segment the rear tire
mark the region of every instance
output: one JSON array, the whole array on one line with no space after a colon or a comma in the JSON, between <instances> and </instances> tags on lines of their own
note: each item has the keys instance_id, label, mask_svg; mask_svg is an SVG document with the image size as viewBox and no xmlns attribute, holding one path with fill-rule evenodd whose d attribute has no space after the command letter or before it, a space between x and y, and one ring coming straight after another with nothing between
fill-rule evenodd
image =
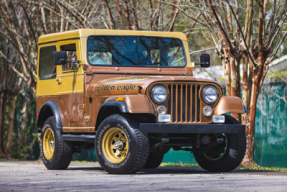
<instances>
[{"instance_id":1,"label":"rear tire","mask_svg":"<svg viewBox=\"0 0 287 192\"><path fill-rule=\"evenodd\" d=\"M56 126L55 119L53 116L47 119L44 124L41 132L40 145L40 153L44 164L47 169L52 170L57 170L66 169L69 165L72 159L73 151L73 146L71 142L65 142L61 137L60 132L56 130Z\"/></svg>"},{"instance_id":2,"label":"rear tire","mask_svg":"<svg viewBox=\"0 0 287 192\"><path fill-rule=\"evenodd\" d=\"M195 159L200 166L204 169L210 172L226 172L234 170L235 168L239 166L241 162L244 157L246 149L246 138L245 133L241 134L225 134L226 141L226 145L222 145L220 144L212 148L211 152L207 153L199 152L194 153L194 155ZM236 119L230 116L226 115L225 114L226 124L240 124ZM220 150L223 154L221 155L216 156L215 153L216 149L218 152L218 147L224 147Z\"/></svg>"},{"instance_id":3,"label":"rear tire","mask_svg":"<svg viewBox=\"0 0 287 192\"><path fill-rule=\"evenodd\" d=\"M144 166L144 168L153 169L159 167L163 159L164 155L165 154L153 152L150 152L146 163Z\"/></svg>"},{"instance_id":4,"label":"rear tire","mask_svg":"<svg viewBox=\"0 0 287 192\"><path fill-rule=\"evenodd\" d=\"M149 142L148 135L143 133L138 130L139 123L135 121L126 115L116 114L108 117L101 123L97 131L95 141L95 149L96 155L100 165L109 173L126 174L131 174L136 172L143 168L147 160L149 152Z\"/></svg>"}]
</instances>

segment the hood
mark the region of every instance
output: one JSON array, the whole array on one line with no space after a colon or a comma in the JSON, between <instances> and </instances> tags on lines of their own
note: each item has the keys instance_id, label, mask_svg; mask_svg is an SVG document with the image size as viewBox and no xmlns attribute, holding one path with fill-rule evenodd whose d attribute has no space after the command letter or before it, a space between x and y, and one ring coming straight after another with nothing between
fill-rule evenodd
<instances>
[{"instance_id":1,"label":"hood","mask_svg":"<svg viewBox=\"0 0 287 192\"><path fill-rule=\"evenodd\" d=\"M197 79L191 76L143 76L141 77L135 76L133 77L124 77L112 78L99 81L97 83L90 85L89 90L92 91L93 95L123 95L130 94L128 95L138 94L140 89L142 94L143 93L144 93L147 88L151 83L158 82L187 81L191 81L189 82L196 81L207 81L213 83L217 83L213 81L204 79Z\"/></svg>"}]
</instances>

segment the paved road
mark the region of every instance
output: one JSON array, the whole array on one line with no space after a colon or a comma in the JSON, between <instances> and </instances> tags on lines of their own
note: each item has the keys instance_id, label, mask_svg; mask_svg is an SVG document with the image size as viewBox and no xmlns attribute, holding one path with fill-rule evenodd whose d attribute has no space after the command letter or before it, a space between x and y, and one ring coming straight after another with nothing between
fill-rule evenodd
<instances>
[{"instance_id":1,"label":"paved road","mask_svg":"<svg viewBox=\"0 0 287 192\"><path fill-rule=\"evenodd\" d=\"M66 170L58 171L48 171L41 162L0 162L0 192L13 191L13 192L22 191L28 192L39 191L67 191L71 192L76 191L119 191L123 192L130 191L186 191L234 191L251 191L255 192L266 191L287 191L287 172L274 172L256 171L238 170L228 173L209 173L200 168L165 167L161 167L153 170L149 169L144 169L139 173L131 175L114 175L106 173L97 163L71 163L70 167Z\"/></svg>"}]
</instances>

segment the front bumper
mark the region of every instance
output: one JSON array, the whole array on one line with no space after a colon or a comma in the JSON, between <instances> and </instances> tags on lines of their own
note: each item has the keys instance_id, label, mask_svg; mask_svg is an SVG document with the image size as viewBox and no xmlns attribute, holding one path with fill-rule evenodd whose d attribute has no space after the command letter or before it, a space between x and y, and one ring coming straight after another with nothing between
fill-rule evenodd
<instances>
[{"instance_id":1,"label":"front bumper","mask_svg":"<svg viewBox=\"0 0 287 192\"><path fill-rule=\"evenodd\" d=\"M245 125L237 124L178 124L158 123L140 123L140 128L139 126L140 131L141 131L145 133L228 133L230 134L245 133Z\"/></svg>"}]
</instances>

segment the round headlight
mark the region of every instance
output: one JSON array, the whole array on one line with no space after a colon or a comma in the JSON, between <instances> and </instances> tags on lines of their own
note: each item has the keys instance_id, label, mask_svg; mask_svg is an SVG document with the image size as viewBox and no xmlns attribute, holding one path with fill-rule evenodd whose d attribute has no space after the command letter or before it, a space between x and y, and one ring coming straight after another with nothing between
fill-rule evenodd
<instances>
[{"instance_id":1,"label":"round headlight","mask_svg":"<svg viewBox=\"0 0 287 192\"><path fill-rule=\"evenodd\" d=\"M217 89L213 86L207 86L203 88L202 95L204 101L208 104L212 104L216 102L218 98L218 94Z\"/></svg>"},{"instance_id":2,"label":"round headlight","mask_svg":"<svg viewBox=\"0 0 287 192\"><path fill-rule=\"evenodd\" d=\"M164 103L167 99L168 95L167 91L165 87L161 85L158 85L154 87L151 92L152 99L157 103L160 104Z\"/></svg>"}]
</instances>

